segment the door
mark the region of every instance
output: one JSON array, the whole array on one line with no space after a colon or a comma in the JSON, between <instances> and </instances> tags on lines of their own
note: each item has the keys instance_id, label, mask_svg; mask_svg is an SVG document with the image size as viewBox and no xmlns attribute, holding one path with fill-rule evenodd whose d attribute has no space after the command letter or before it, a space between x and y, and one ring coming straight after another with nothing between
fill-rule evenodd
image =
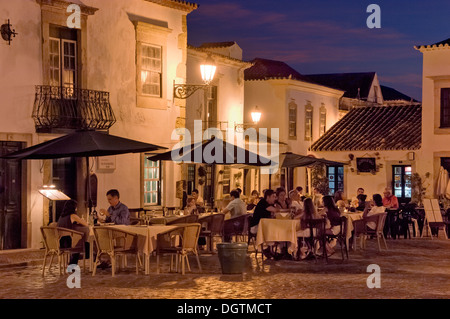
<instances>
[{"instance_id":1,"label":"door","mask_svg":"<svg viewBox=\"0 0 450 319\"><path fill-rule=\"evenodd\" d=\"M0 159L0 250L15 249L21 248L21 226L22 222L21 217L21 211L22 187L21 183L22 179L22 162L17 160L10 160ZM23 149L23 143L19 142L0 142L0 151L2 156Z\"/></svg>"},{"instance_id":2,"label":"door","mask_svg":"<svg viewBox=\"0 0 450 319\"><path fill-rule=\"evenodd\" d=\"M329 195L333 196L337 191L339 191L343 192L344 188L344 170L343 166L328 166L327 169L327 174L329 190Z\"/></svg>"},{"instance_id":3,"label":"door","mask_svg":"<svg viewBox=\"0 0 450 319\"><path fill-rule=\"evenodd\" d=\"M411 166L403 165L394 165L393 168L393 187L392 187L394 195L398 198L399 203L409 203L411 199L411 177L412 173Z\"/></svg>"},{"instance_id":4,"label":"door","mask_svg":"<svg viewBox=\"0 0 450 319\"><path fill-rule=\"evenodd\" d=\"M207 165L205 166L206 174L206 178L204 186L204 196L203 198L205 202L205 204L207 204L211 207L215 206L214 205L214 193L215 177L214 179L215 173L215 165Z\"/></svg>"}]
</instances>

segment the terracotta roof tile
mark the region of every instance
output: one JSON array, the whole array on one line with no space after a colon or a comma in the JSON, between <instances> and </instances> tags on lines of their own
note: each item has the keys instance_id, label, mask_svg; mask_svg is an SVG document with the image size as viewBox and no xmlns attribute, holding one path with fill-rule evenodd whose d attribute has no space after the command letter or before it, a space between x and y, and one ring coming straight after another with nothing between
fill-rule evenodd
<instances>
[{"instance_id":1,"label":"terracotta roof tile","mask_svg":"<svg viewBox=\"0 0 450 319\"><path fill-rule=\"evenodd\" d=\"M386 107L380 106L354 108L340 120L329 129L324 135L311 146L311 151L355 151L359 150L364 151L373 150L415 150L421 148L421 127L422 109L420 105L418 106L390 106Z\"/></svg>"},{"instance_id":2,"label":"terracotta roof tile","mask_svg":"<svg viewBox=\"0 0 450 319\"><path fill-rule=\"evenodd\" d=\"M218 48L229 47L237 43L233 41L229 41L227 42L212 42L204 43L200 45L200 48Z\"/></svg>"},{"instance_id":3,"label":"terracotta roof tile","mask_svg":"<svg viewBox=\"0 0 450 319\"><path fill-rule=\"evenodd\" d=\"M418 102L418 101L392 88L386 86L380 85L381 91L382 91L383 99L386 101L398 100L402 100L409 101Z\"/></svg>"}]
</instances>

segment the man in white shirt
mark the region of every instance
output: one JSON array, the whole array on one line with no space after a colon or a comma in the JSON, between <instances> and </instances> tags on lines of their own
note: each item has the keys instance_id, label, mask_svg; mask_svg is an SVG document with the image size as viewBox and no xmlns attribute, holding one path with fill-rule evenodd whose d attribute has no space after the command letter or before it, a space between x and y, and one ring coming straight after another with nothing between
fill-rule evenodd
<instances>
[{"instance_id":1,"label":"man in white shirt","mask_svg":"<svg viewBox=\"0 0 450 319\"><path fill-rule=\"evenodd\" d=\"M240 199L240 196L238 191L233 189L230 193L231 200L229 204L221 212L225 214L230 213L231 218L246 214L247 211L245 202Z\"/></svg>"},{"instance_id":2,"label":"man in white shirt","mask_svg":"<svg viewBox=\"0 0 450 319\"><path fill-rule=\"evenodd\" d=\"M301 202L299 192L296 190L291 190L289 193L289 197L291 201L291 207L294 208L295 208L296 212L300 210L303 210L303 202Z\"/></svg>"},{"instance_id":3,"label":"man in white shirt","mask_svg":"<svg viewBox=\"0 0 450 319\"><path fill-rule=\"evenodd\" d=\"M196 205L203 206L204 206L204 202L203 198L199 195L199 193L198 189L193 189L195 190L192 190L191 196L193 197L196 203Z\"/></svg>"}]
</instances>

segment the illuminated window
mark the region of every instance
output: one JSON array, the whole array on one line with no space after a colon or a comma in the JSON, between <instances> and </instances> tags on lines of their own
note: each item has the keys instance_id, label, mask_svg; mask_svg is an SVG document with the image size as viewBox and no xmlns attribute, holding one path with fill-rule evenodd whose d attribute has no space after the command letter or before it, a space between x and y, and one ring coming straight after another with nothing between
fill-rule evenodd
<instances>
[{"instance_id":1,"label":"illuminated window","mask_svg":"<svg viewBox=\"0 0 450 319\"><path fill-rule=\"evenodd\" d=\"M140 50L140 61L141 59L140 78L141 82L140 83L143 96L144 95L148 95L152 96L161 97L161 90L162 68L162 62L161 47L147 44L141 43Z\"/></svg>"},{"instance_id":2,"label":"illuminated window","mask_svg":"<svg viewBox=\"0 0 450 319\"><path fill-rule=\"evenodd\" d=\"M297 135L297 130L296 132L297 124L297 106L293 101L289 103L289 138L294 139L296 139Z\"/></svg>"},{"instance_id":3,"label":"illuminated window","mask_svg":"<svg viewBox=\"0 0 450 319\"><path fill-rule=\"evenodd\" d=\"M161 172L160 161L156 161L156 162L148 160L146 156L144 158L144 168L143 166L144 175L143 182L144 206L160 205L161 201Z\"/></svg>"},{"instance_id":4,"label":"illuminated window","mask_svg":"<svg viewBox=\"0 0 450 319\"><path fill-rule=\"evenodd\" d=\"M322 105L320 109L319 127L319 136L321 136L325 134L326 130L326 115L327 111L325 106L322 102Z\"/></svg>"},{"instance_id":5,"label":"illuminated window","mask_svg":"<svg viewBox=\"0 0 450 319\"><path fill-rule=\"evenodd\" d=\"M307 104L305 107L305 140L309 141L312 140L313 128L313 107L310 103L310 101L309 100Z\"/></svg>"}]
</instances>

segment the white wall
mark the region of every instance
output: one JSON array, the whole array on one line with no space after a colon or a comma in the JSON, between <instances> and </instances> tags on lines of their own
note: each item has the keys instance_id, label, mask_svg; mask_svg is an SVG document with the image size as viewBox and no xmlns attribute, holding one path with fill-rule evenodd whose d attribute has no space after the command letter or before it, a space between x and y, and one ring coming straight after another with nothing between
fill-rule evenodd
<instances>
[{"instance_id":1,"label":"white wall","mask_svg":"<svg viewBox=\"0 0 450 319\"><path fill-rule=\"evenodd\" d=\"M450 46L445 48L422 49L423 57L422 121L422 147L419 157L418 170L422 177L428 172L431 173L432 187L427 188L427 196L434 197L437 180L440 164L440 157L450 157L450 128L440 129L440 88L445 87L450 88Z\"/></svg>"}]
</instances>

